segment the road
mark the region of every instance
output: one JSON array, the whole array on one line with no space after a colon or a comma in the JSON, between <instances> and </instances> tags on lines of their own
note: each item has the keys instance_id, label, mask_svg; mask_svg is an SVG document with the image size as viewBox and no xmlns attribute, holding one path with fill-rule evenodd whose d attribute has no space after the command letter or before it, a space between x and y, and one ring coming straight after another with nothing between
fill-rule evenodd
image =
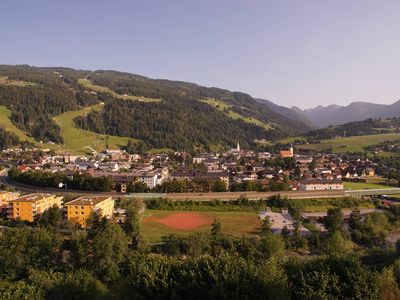
<instances>
[{"instance_id":1,"label":"road","mask_svg":"<svg viewBox=\"0 0 400 300\"><path fill-rule=\"evenodd\" d=\"M167 193L166 198L173 200L189 200L204 201L217 199L222 200L235 200L242 196L244 196L251 200L264 199L279 194L283 197L286 197L294 199L309 198L321 198L344 197L344 191L280 191L278 192L221 192L199 193ZM85 194L90 195L100 195L116 197L127 196L127 194L115 192L99 192L75 190L46 187L40 187L32 186L16 182L10 179L7 175L8 169L0 170L0 183L10 186L21 192L28 193L40 192L47 193L56 193L64 196L69 195Z\"/></svg>"}]
</instances>

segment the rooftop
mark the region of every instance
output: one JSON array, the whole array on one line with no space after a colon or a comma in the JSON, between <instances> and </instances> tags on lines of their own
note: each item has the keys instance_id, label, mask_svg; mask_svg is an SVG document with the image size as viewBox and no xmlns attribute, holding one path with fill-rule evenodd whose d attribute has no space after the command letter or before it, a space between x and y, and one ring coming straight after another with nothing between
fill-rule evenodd
<instances>
[{"instance_id":1,"label":"rooftop","mask_svg":"<svg viewBox=\"0 0 400 300\"><path fill-rule=\"evenodd\" d=\"M18 198L10 201L11 203L14 202L34 202L42 200L48 198L52 198L56 195L41 193L32 193L34 194L29 194Z\"/></svg>"},{"instance_id":2,"label":"rooftop","mask_svg":"<svg viewBox=\"0 0 400 300\"><path fill-rule=\"evenodd\" d=\"M112 197L106 196L83 196L69 202L65 204L65 206L72 205L78 205L82 206L87 205L93 206L91 205L96 205L102 202L111 198Z\"/></svg>"}]
</instances>

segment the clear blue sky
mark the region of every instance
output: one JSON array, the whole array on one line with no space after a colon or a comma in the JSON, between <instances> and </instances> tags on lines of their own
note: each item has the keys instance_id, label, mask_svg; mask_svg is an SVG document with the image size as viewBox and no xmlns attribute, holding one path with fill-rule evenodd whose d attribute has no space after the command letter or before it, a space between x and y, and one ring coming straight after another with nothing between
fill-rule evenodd
<instances>
[{"instance_id":1,"label":"clear blue sky","mask_svg":"<svg viewBox=\"0 0 400 300\"><path fill-rule=\"evenodd\" d=\"M396 0L273 0L196 0L158 0L127 1L75 0L62 1L48 0L0 0L0 64L28 64L40 66L63 66L87 69L114 69L153 77L189 81L208 86L215 86L249 93L253 96L269 99L279 104L289 106L311 107L321 104L346 104L352 101L372 101L382 103L390 103L400 99L400 1Z\"/></svg>"}]
</instances>

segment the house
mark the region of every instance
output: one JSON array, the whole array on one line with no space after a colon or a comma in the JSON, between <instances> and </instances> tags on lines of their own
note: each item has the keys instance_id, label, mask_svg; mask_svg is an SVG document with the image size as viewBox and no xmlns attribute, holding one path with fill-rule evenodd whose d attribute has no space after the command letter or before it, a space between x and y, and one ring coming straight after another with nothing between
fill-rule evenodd
<instances>
[{"instance_id":1,"label":"house","mask_svg":"<svg viewBox=\"0 0 400 300\"><path fill-rule=\"evenodd\" d=\"M83 196L69 202L65 204L67 211L67 219L72 222L78 224L83 227L87 227L87 222L91 217L93 213L97 213L100 217L111 218L113 214L114 206L114 201L112 197L104 196Z\"/></svg>"},{"instance_id":2,"label":"house","mask_svg":"<svg viewBox=\"0 0 400 300\"><path fill-rule=\"evenodd\" d=\"M158 180L158 175L154 172L147 172L149 173L145 173L139 176L138 177L139 180L146 184L149 189L150 189L154 188L157 184Z\"/></svg>"},{"instance_id":3,"label":"house","mask_svg":"<svg viewBox=\"0 0 400 300\"><path fill-rule=\"evenodd\" d=\"M279 156L282 158L289 158L294 156L294 152L293 147L290 147L289 150L281 150Z\"/></svg>"},{"instance_id":4,"label":"house","mask_svg":"<svg viewBox=\"0 0 400 300\"><path fill-rule=\"evenodd\" d=\"M320 179L315 178L313 179L307 179L300 182L300 190L308 190L306 191L313 190L342 190L344 189L342 181L337 179L328 179L324 178Z\"/></svg>"},{"instance_id":5,"label":"house","mask_svg":"<svg viewBox=\"0 0 400 300\"><path fill-rule=\"evenodd\" d=\"M7 212L7 217L10 219L20 219L26 221L33 222L38 219L43 212L48 209L54 206L61 208L61 205L63 197L50 194L36 193L26 195L9 201Z\"/></svg>"}]
</instances>

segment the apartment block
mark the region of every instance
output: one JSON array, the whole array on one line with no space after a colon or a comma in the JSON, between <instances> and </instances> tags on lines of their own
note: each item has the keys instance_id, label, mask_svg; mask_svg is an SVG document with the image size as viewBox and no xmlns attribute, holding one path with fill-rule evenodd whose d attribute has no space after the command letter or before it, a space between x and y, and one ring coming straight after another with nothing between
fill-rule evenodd
<instances>
[{"instance_id":1,"label":"apartment block","mask_svg":"<svg viewBox=\"0 0 400 300\"><path fill-rule=\"evenodd\" d=\"M7 215L9 219L20 219L26 221L32 222L38 219L43 212L51 207L55 205L61 208L62 202L63 197L50 194L36 193L31 194L27 195L9 201L7 211Z\"/></svg>"},{"instance_id":2,"label":"apartment block","mask_svg":"<svg viewBox=\"0 0 400 300\"><path fill-rule=\"evenodd\" d=\"M112 218L114 207L114 201L112 197L102 196L83 196L69 202L65 204L67 211L67 219L84 227L85 227L88 220L93 212L97 212L100 217Z\"/></svg>"}]
</instances>

